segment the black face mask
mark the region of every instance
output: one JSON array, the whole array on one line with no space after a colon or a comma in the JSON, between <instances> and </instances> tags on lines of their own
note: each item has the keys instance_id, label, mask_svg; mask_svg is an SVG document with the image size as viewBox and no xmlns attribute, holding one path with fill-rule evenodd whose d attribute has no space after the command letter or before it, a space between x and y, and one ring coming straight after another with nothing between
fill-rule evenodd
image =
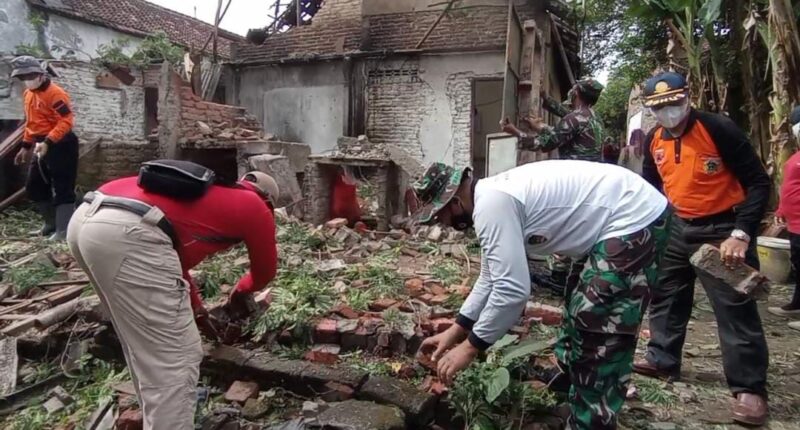
<instances>
[{"instance_id":1,"label":"black face mask","mask_svg":"<svg viewBox=\"0 0 800 430\"><path fill-rule=\"evenodd\" d=\"M473 219L471 214L464 210L463 206L459 200L459 206L461 207L462 213L458 215L452 215L451 218L452 227L459 231L463 231L473 227L474 223Z\"/></svg>"}]
</instances>

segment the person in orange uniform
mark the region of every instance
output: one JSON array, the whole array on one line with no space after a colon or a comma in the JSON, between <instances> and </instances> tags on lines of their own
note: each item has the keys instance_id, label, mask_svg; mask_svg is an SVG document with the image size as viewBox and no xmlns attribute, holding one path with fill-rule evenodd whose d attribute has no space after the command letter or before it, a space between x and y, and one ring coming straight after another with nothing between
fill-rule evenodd
<instances>
[{"instance_id":1,"label":"person in orange uniform","mask_svg":"<svg viewBox=\"0 0 800 430\"><path fill-rule=\"evenodd\" d=\"M39 61L32 56L21 56L12 60L12 76L22 81L26 88L24 95L24 108L26 120L22 146L15 159L15 165L30 165L26 188L28 196L37 206L44 219L43 228L35 233L45 236L50 235L50 240L64 240L69 222L74 209L76 195L74 191L77 174L79 146L78 137L73 133L74 117L69 96L64 89L52 82Z\"/></svg>"},{"instance_id":2,"label":"person in orange uniform","mask_svg":"<svg viewBox=\"0 0 800 430\"><path fill-rule=\"evenodd\" d=\"M724 372L729 386L735 398L732 414L734 421L749 425L763 425L768 417L766 379L768 363L768 349L756 302L706 274L693 268L689 260L702 244L719 246L723 261L732 268L744 262L755 268L759 266L753 238L764 215L770 194L770 179L744 132L729 117L691 109L687 80L681 74L666 72L649 79L644 88L645 106L651 109L659 124L646 137L643 177L664 192L674 209L671 232L661 265L658 285L654 288L649 321L651 336L645 359L634 363L634 370L647 376L677 378L680 374L682 351L693 306L695 279L700 280L711 302L717 321Z\"/></svg>"}]
</instances>

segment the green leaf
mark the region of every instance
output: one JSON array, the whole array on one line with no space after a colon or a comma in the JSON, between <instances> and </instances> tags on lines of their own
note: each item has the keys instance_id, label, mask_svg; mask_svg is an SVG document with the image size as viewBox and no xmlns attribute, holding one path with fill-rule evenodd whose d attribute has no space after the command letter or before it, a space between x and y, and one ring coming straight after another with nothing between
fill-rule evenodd
<instances>
[{"instance_id":1,"label":"green leaf","mask_svg":"<svg viewBox=\"0 0 800 430\"><path fill-rule=\"evenodd\" d=\"M518 340L518 335L506 335L489 348L489 351L493 351L500 350L514 343Z\"/></svg>"},{"instance_id":2,"label":"green leaf","mask_svg":"<svg viewBox=\"0 0 800 430\"><path fill-rule=\"evenodd\" d=\"M507 350L504 355L501 362L501 366L507 366L512 363L515 359L539 353L548 349L550 345L550 341L534 340L529 340Z\"/></svg>"},{"instance_id":3,"label":"green leaf","mask_svg":"<svg viewBox=\"0 0 800 430\"><path fill-rule=\"evenodd\" d=\"M486 389L486 399L489 404L493 403L502 393L508 386L510 382L510 374L507 368L502 367L495 370L491 377Z\"/></svg>"},{"instance_id":4,"label":"green leaf","mask_svg":"<svg viewBox=\"0 0 800 430\"><path fill-rule=\"evenodd\" d=\"M491 418L487 416L483 415L479 417L475 421L470 428L470 430L496 430L497 428Z\"/></svg>"},{"instance_id":5,"label":"green leaf","mask_svg":"<svg viewBox=\"0 0 800 430\"><path fill-rule=\"evenodd\" d=\"M706 0L698 12L698 17L702 20L703 24L707 26L712 24L720 18L721 12L721 6L722 0Z\"/></svg>"}]
</instances>

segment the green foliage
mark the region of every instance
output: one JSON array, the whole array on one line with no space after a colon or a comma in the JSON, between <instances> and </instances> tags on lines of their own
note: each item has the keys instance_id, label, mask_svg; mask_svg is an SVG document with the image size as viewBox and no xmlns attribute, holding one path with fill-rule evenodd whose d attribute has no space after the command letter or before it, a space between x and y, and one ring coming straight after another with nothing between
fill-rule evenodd
<instances>
[{"instance_id":1,"label":"green foliage","mask_svg":"<svg viewBox=\"0 0 800 430\"><path fill-rule=\"evenodd\" d=\"M431 269L431 273L433 277L441 281L445 287L455 284L460 284L467 268L461 266L459 263L451 259L436 262Z\"/></svg>"},{"instance_id":2,"label":"green foliage","mask_svg":"<svg viewBox=\"0 0 800 430\"><path fill-rule=\"evenodd\" d=\"M238 281L247 271L248 265L244 264L235 263L238 258L246 258L247 252L245 246L239 246L222 253L217 254L206 260L197 266L196 270L203 274L201 290L202 294L205 299L213 299L219 296L221 291L222 285L235 285Z\"/></svg>"},{"instance_id":3,"label":"green foliage","mask_svg":"<svg viewBox=\"0 0 800 430\"><path fill-rule=\"evenodd\" d=\"M278 226L278 232L277 236L279 244L298 245L308 250L314 250L321 249L325 243L325 239L319 232L311 230L305 226L297 223L283 223Z\"/></svg>"},{"instance_id":4,"label":"green foliage","mask_svg":"<svg viewBox=\"0 0 800 430\"><path fill-rule=\"evenodd\" d=\"M353 288L348 288L345 299L348 306L357 311L364 311L368 310L369 304L376 300L374 296L369 290Z\"/></svg>"},{"instance_id":5,"label":"green foliage","mask_svg":"<svg viewBox=\"0 0 800 430\"><path fill-rule=\"evenodd\" d=\"M5 275L3 279L15 286L15 294L22 294L41 283L46 281L51 278L56 274L55 266L42 264L34 262L11 269Z\"/></svg>"},{"instance_id":6,"label":"green foliage","mask_svg":"<svg viewBox=\"0 0 800 430\"><path fill-rule=\"evenodd\" d=\"M37 44L33 43L31 44L22 44L16 45L14 51L16 56L27 55L32 56L38 58L49 58L49 55Z\"/></svg>"},{"instance_id":7,"label":"green foliage","mask_svg":"<svg viewBox=\"0 0 800 430\"><path fill-rule=\"evenodd\" d=\"M74 402L55 414L48 414L42 406L43 400L30 402L30 406L16 414L8 417L4 422L0 420L0 427L11 430L37 430L62 427L72 423L83 423L100 405L103 400L109 398L113 395L113 385L129 379L128 370L118 368L110 363L96 359L87 355L81 358L77 375L70 380L64 387L74 398ZM46 369L38 370L34 373L41 375L29 381L34 384L39 377L43 380L55 373L57 367L51 366Z\"/></svg>"},{"instance_id":8,"label":"green foliage","mask_svg":"<svg viewBox=\"0 0 800 430\"><path fill-rule=\"evenodd\" d=\"M547 343L532 340L517 344L517 337L509 335L504 337L491 348L486 361L474 363L459 375L450 393L450 401L458 416L465 420L467 429L506 429L517 423L524 423L525 419L544 412L556 405L555 396L548 390L536 390L529 384L522 382L520 370L534 357L548 349Z\"/></svg>"},{"instance_id":9,"label":"green foliage","mask_svg":"<svg viewBox=\"0 0 800 430\"><path fill-rule=\"evenodd\" d=\"M173 65L177 65L182 63L184 55L184 49L170 41L166 33L160 31L149 35L143 39L133 54L129 56L123 52L129 45L130 41L126 38L114 40L109 44L103 44L99 46L96 52L99 57L94 60L102 65L106 66L117 65L138 68L144 68L153 64L160 63L165 61Z\"/></svg>"},{"instance_id":10,"label":"green foliage","mask_svg":"<svg viewBox=\"0 0 800 430\"><path fill-rule=\"evenodd\" d=\"M34 10L30 10L28 17L28 21L32 26L38 30L42 30L45 26L47 21L45 15L41 12Z\"/></svg>"},{"instance_id":11,"label":"green foliage","mask_svg":"<svg viewBox=\"0 0 800 430\"><path fill-rule=\"evenodd\" d=\"M374 298L395 298L399 296L402 291L403 281L395 268L391 267L389 258L374 258L364 264L350 266L345 272L345 277L351 281L361 280L366 281L369 287L369 294Z\"/></svg>"},{"instance_id":12,"label":"green foliage","mask_svg":"<svg viewBox=\"0 0 800 430\"><path fill-rule=\"evenodd\" d=\"M269 311L262 314L251 323L249 330L254 339L260 339L264 334L281 329L295 330L308 325L315 318L325 314L331 309L334 303L334 293L330 287L331 279L325 275L316 273L310 265L304 265L291 270L281 270L273 282L275 295Z\"/></svg>"},{"instance_id":13,"label":"green foliage","mask_svg":"<svg viewBox=\"0 0 800 430\"><path fill-rule=\"evenodd\" d=\"M637 388L639 397L643 402L660 406L665 406L670 407L676 405L679 396L668 389L668 383L666 382L651 378L636 378L635 384Z\"/></svg>"},{"instance_id":14,"label":"green foliage","mask_svg":"<svg viewBox=\"0 0 800 430\"><path fill-rule=\"evenodd\" d=\"M390 364L385 360L374 358L366 358L362 350L358 350L348 354L341 355L340 357L342 360L343 364L357 370L365 372L371 375L380 376L389 376L393 374Z\"/></svg>"}]
</instances>

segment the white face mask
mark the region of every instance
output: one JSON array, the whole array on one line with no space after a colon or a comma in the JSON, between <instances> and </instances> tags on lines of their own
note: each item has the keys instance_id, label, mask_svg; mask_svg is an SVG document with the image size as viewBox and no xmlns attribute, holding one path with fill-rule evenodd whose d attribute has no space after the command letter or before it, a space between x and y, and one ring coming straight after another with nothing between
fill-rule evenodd
<instances>
[{"instance_id":1,"label":"white face mask","mask_svg":"<svg viewBox=\"0 0 800 430\"><path fill-rule=\"evenodd\" d=\"M792 128L792 132L793 136L797 139L800 139L800 123L793 125Z\"/></svg>"},{"instance_id":2,"label":"white face mask","mask_svg":"<svg viewBox=\"0 0 800 430\"><path fill-rule=\"evenodd\" d=\"M668 129L671 129L676 127L685 119L689 112L689 104L687 99L683 104L675 106L667 106L657 110L652 111L656 118L659 124Z\"/></svg>"},{"instance_id":3,"label":"white face mask","mask_svg":"<svg viewBox=\"0 0 800 430\"><path fill-rule=\"evenodd\" d=\"M32 90L38 89L43 83L44 79L43 76L40 76L30 80L23 81L23 83L27 89Z\"/></svg>"}]
</instances>

